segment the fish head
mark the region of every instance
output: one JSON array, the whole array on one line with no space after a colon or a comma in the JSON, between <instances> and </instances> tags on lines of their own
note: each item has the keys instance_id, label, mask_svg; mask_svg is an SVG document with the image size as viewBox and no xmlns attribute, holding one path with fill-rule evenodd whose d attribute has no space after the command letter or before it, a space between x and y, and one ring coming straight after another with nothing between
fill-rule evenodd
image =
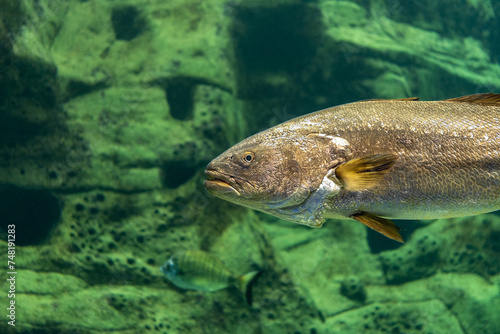
<instances>
[{"instance_id":1,"label":"fish head","mask_svg":"<svg viewBox=\"0 0 500 334\"><path fill-rule=\"evenodd\" d=\"M295 193L300 183L300 172L296 163L287 152L278 147L274 147L265 143L256 143L252 140L237 144L210 162L205 171L206 176L205 187L214 195L237 204L253 207L255 203L270 202L279 202Z\"/></svg>"},{"instance_id":2,"label":"fish head","mask_svg":"<svg viewBox=\"0 0 500 334\"><path fill-rule=\"evenodd\" d=\"M289 132L279 133L267 130L248 138L232 147L209 163L205 172L208 179L204 182L206 189L214 195L231 202L275 215L286 220L287 216L282 214L282 208L292 208L301 204L319 187L328 171L334 166L345 161L348 143L342 139L333 140L327 136L315 133L306 134Z\"/></svg>"},{"instance_id":3,"label":"fish head","mask_svg":"<svg viewBox=\"0 0 500 334\"><path fill-rule=\"evenodd\" d=\"M175 279L179 272L179 269L174 258L174 256L171 256L160 268L161 272L171 281L175 280Z\"/></svg>"}]
</instances>

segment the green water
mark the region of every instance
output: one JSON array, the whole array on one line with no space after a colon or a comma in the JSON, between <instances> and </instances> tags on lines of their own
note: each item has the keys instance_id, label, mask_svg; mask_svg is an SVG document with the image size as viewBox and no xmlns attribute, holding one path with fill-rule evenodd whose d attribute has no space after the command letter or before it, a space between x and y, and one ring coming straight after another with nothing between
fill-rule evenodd
<instances>
[{"instance_id":1,"label":"green water","mask_svg":"<svg viewBox=\"0 0 500 334\"><path fill-rule=\"evenodd\" d=\"M337 334L434 333L500 333L500 219L497 213L451 220L399 222L406 245L393 242L352 221L329 221L320 229L311 229L225 202L210 195L203 186L205 164L229 147L252 134L294 117L334 105L365 99L420 96L423 100L436 100L477 93L500 92L500 2L495 0L430 0L274 1L248 0L222 1L0 0L0 276L1 333L263 333ZM234 286L215 292L184 290L171 283L159 269L173 252L200 248L221 261L236 276L258 269L262 272L253 285L252 307Z\"/></svg>"}]
</instances>

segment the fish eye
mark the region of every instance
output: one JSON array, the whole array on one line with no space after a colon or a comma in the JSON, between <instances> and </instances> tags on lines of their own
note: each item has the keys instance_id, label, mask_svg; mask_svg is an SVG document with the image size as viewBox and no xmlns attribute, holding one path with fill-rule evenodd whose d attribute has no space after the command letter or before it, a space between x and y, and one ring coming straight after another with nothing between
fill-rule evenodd
<instances>
[{"instance_id":1,"label":"fish eye","mask_svg":"<svg viewBox=\"0 0 500 334\"><path fill-rule=\"evenodd\" d=\"M254 154L250 152L246 152L244 155L244 159L243 157L244 162L248 163L252 162L255 158L255 155Z\"/></svg>"}]
</instances>

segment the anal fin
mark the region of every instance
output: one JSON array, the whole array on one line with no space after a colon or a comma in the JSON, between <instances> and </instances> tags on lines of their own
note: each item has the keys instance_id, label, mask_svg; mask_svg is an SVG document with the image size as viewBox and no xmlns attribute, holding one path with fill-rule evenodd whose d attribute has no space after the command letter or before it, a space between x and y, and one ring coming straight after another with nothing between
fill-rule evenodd
<instances>
[{"instance_id":1,"label":"anal fin","mask_svg":"<svg viewBox=\"0 0 500 334\"><path fill-rule=\"evenodd\" d=\"M394 224L391 220L384 218L365 212L361 212L353 215L350 217L362 223L368 227L384 235L389 238L399 242L404 243L404 241L399 232L400 228Z\"/></svg>"}]
</instances>

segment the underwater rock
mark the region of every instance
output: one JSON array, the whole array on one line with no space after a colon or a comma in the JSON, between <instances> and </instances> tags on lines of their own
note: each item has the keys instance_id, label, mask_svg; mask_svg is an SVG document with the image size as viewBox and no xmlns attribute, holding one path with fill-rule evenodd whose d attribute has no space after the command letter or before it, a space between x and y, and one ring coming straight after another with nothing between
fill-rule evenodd
<instances>
[{"instance_id":1,"label":"underwater rock","mask_svg":"<svg viewBox=\"0 0 500 334\"><path fill-rule=\"evenodd\" d=\"M135 286L117 286L107 285L81 289L66 293L50 294L29 294L21 293L16 296L16 301L25 307L18 306L17 317L26 321L16 322L16 330L20 332L32 332L41 331L83 333L102 333L109 331L131 334L156 328L181 332L190 328L197 328L195 323L189 324L178 320L188 317L186 309L180 308L176 309L175 305L182 304L180 297L173 293L145 287L138 290ZM156 305L153 309L150 305Z\"/></svg>"},{"instance_id":2,"label":"underwater rock","mask_svg":"<svg viewBox=\"0 0 500 334\"><path fill-rule=\"evenodd\" d=\"M348 221L328 221L321 230L293 225L217 200L204 191L201 180L206 162L245 136L296 115L341 103L368 98L419 96L429 99L500 89L500 68L494 62L499 44L497 24L481 33L491 19L485 11L489 2L459 2L468 8L420 1L407 8L384 8L382 1L189 1L137 1L124 4L102 0L64 1L4 0L0 2L0 189L5 217L18 218L20 240L16 246L18 273L18 328L19 332L110 333L132 334L145 332L190 333L350 333L371 332L496 333L499 277L499 218L494 215L435 222L417 230L404 247L379 254L371 254L365 227ZM158 268L168 255L179 249L203 249L214 253L238 274L256 266L264 271L254 287L254 307L249 309L236 291L228 290L210 294L178 289L167 281ZM459 17L475 22L470 28L443 16L449 9ZM42 224L33 239L27 237L36 223ZM1 322L0 332L9 332L10 326ZM7 292L5 280L0 285Z\"/></svg>"},{"instance_id":3,"label":"underwater rock","mask_svg":"<svg viewBox=\"0 0 500 334\"><path fill-rule=\"evenodd\" d=\"M380 258L385 277L389 284L397 284L426 277L439 272L469 272L476 273L486 278L500 274L500 266L498 260L500 256L500 250L498 243L500 232L500 219L496 213L478 216L439 220L416 231L404 247L394 250L381 253Z\"/></svg>"},{"instance_id":4,"label":"underwater rock","mask_svg":"<svg viewBox=\"0 0 500 334\"><path fill-rule=\"evenodd\" d=\"M437 237L431 234L421 236L418 240L416 236L409 241L405 247L392 251L385 252L381 254L382 267L388 284L399 284L411 280L423 278L433 274L438 270L439 256L439 250L442 246L443 242Z\"/></svg>"},{"instance_id":5,"label":"underwater rock","mask_svg":"<svg viewBox=\"0 0 500 334\"><path fill-rule=\"evenodd\" d=\"M271 247L269 238L264 230L260 227L257 215L253 212L247 213L238 215L228 222L226 226L215 226L210 229L212 232L208 234L204 231L199 231L204 237L202 243L207 245L212 253L216 255L230 268L235 272L239 274L243 274L253 267L254 271L268 266L273 260L275 250ZM213 232L221 229L221 233L213 236Z\"/></svg>"},{"instance_id":6,"label":"underwater rock","mask_svg":"<svg viewBox=\"0 0 500 334\"><path fill-rule=\"evenodd\" d=\"M425 23L421 16L408 9L423 6L420 2L409 5L400 2L366 1L321 1L317 3L304 2L277 3L273 6L236 3L230 12L233 20L230 32L234 49L234 66L238 94L246 100L249 112L268 109L267 114L256 113L248 120L257 129L265 128L298 115L343 103L373 98L398 98L417 96L429 100L437 100L452 96L465 95L474 92L487 92L499 90L500 67L490 60L496 54L490 50L499 43L491 43L488 36L497 34L488 2L463 4L471 10L466 13L457 13L457 17L471 17L471 21L481 21L472 37L466 27L453 16L444 16L445 11L438 12L428 9L446 5L429 4L422 12L433 17L431 23L413 26L408 21ZM468 32L461 35L448 29L455 23ZM443 30L447 30L448 34L440 34ZM464 10L458 6L457 11Z\"/></svg>"},{"instance_id":7,"label":"underwater rock","mask_svg":"<svg viewBox=\"0 0 500 334\"><path fill-rule=\"evenodd\" d=\"M113 29L117 40L122 40L129 41L135 38L139 35L147 30L147 22L142 13L135 6L131 5L127 5L122 7L113 7L111 16L113 16L111 20L113 25Z\"/></svg>"},{"instance_id":8,"label":"underwater rock","mask_svg":"<svg viewBox=\"0 0 500 334\"><path fill-rule=\"evenodd\" d=\"M56 196L49 191L44 189L27 189L20 187L0 187L0 226L0 231L8 231L10 225L15 225L17 246L38 245L46 242L48 238L60 221L62 208L63 206Z\"/></svg>"},{"instance_id":9,"label":"underwater rock","mask_svg":"<svg viewBox=\"0 0 500 334\"><path fill-rule=\"evenodd\" d=\"M444 36L450 38L457 36L470 36L482 42L488 42L488 35L492 33L497 26L498 22L494 19L495 13L491 0L474 1L466 0L448 0L436 2L431 0L423 0L416 2L410 2L400 3L398 2L386 3L380 0L371 2L371 9L387 16L396 21L400 21L425 30L435 31ZM445 18L439 13L448 12L448 14Z\"/></svg>"},{"instance_id":10,"label":"underwater rock","mask_svg":"<svg viewBox=\"0 0 500 334\"><path fill-rule=\"evenodd\" d=\"M417 96L427 99L439 99L443 97L481 91L491 91L499 88L499 82L492 73L499 73L500 69L498 65L489 63L490 58L488 44L470 37L468 27L463 27L467 32L464 37L459 35L444 36L430 30L428 25L423 27L409 25L401 22L407 21L422 20L421 12L429 10L428 14L434 16L433 24L437 25L451 22L464 23L453 16L448 20L430 9L437 4L427 6L422 3L403 4L398 2L389 3L378 1L366 3L363 7L352 2L321 1L320 6L323 12L327 35L332 41L325 40L327 46L333 41L330 52L336 52L338 61L345 60L343 70L351 72L346 89L356 88L371 96L378 96L386 98ZM479 5L474 9L477 13L466 12L461 15L472 15L482 21L484 26L488 26L492 15L486 0L483 5ZM410 14L412 6L422 6L426 8L417 15ZM350 18L350 24L346 24L341 13L346 13ZM364 68L359 80L356 76L356 68ZM422 82L433 82L432 87L423 85ZM388 86L395 87L396 91L387 89ZM451 83L444 87L441 82ZM436 84L440 87L437 95ZM478 13L488 13L486 17ZM437 30L442 32L442 27Z\"/></svg>"},{"instance_id":11,"label":"underwater rock","mask_svg":"<svg viewBox=\"0 0 500 334\"><path fill-rule=\"evenodd\" d=\"M341 284L341 294L351 299L359 301L364 302L366 298L366 292L363 285L362 281L358 278L353 276L348 278L344 279Z\"/></svg>"},{"instance_id":12,"label":"underwater rock","mask_svg":"<svg viewBox=\"0 0 500 334\"><path fill-rule=\"evenodd\" d=\"M460 289L455 290L451 295L451 300L457 296L461 296L452 305L451 310L459 320L467 333L485 333L492 334L497 333L500 326L500 320L498 317L498 311L500 308L500 286L498 283L495 285L476 276L472 275L464 279ZM448 281L444 281L442 285L447 290Z\"/></svg>"},{"instance_id":13,"label":"underwater rock","mask_svg":"<svg viewBox=\"0 0 500 334\"><path fill-rule=\"evenodd\" d=\"M460 324L457 320L444 304L437 300L429 300L394 304L388 303L386 304L378 303L347 311L337 316L327 320L324 326L318 332L332 334L383 333L426 333L430 332L438 334L443 333L464 333L461 328Z\"/></svg>"},{"instance_id":14,"label":"underwater rock","mask_svg":"<svg viewBox=\"0 0 500 334\"><path fill-rule=\"evenodd\" d=\"M363 303L363 298L350 298L354 296L361 297L355 293L349 296L344 295L342 284L350 277L356 277L361 282L370 282L370 284L383 284L384 280L380 265L373 254L371 254L366 238L367 230L351 221L327 221L321 229L311 229L305 226L297 225L271 218L264 226L274 246L279 252L279 257L283 259L291 280L302 292L305 297L326 317L344 312Z\"/></svg>"},{"instance_id":15,"label":"underwater rock","mask_svg":"<svg viewBox=\"0 0 500 334\"><path fill-rule=\"evenodd\" d=\"M368 295L367 303L374 302L392 303L396 301L400 303L414 300L425 301L436 300L443 304L450 312L448 316L453 317L459 322L464 333L496 333L500 325L500 321L496 315L499 305L500 296L499 285L485 279L476 274L448 273L439 273L428 278L416 280L399 285L379 286L375 285L367 287ZM432 314L432 308L427 311ZM495 276L497 281L499 276Z\"/></svg>"}]
</instances>

